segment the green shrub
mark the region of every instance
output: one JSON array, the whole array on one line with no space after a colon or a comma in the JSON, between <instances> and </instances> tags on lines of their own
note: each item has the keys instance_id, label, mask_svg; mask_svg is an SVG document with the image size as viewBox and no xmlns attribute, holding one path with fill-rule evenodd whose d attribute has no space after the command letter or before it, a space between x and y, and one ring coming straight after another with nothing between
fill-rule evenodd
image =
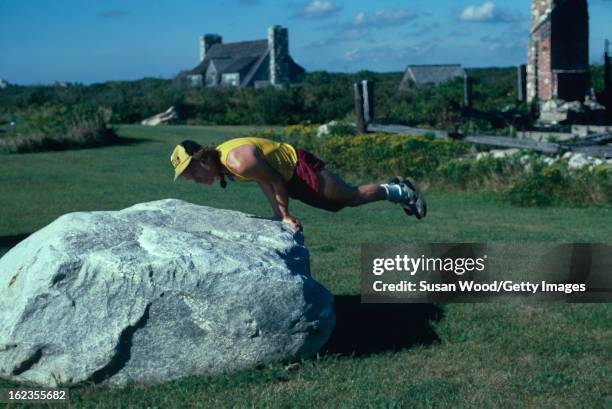
<instances>
[{"instance_id":1,"label":"green shrub","mask_svg":"<svg viewBox=\"0 0 612 409\"><path fill-rule=\"evenodd\" d=\"M106 121L111 113L97 108L79 105L74 107L56 106L44 106L23 112L16 118L16 126L11 128L0 140L0 152L11 153L22 153L92 147L112 144L117 142L118 138L114 130L106 125Z\"/></svg>"},{"instance_id":2,"label":"green shrub","mask_svg":"<svg viewBox=\"0 0 612 409\"><path fill-rule=\"evenodd\" d=\"M345 121L332 121L328 126L329 134L338 136L347 135L351 134L355 132L355 124Z\"/></svg>"},{"instance_id":3,"label":"green shrub","mask_svg":"<svg viewBox=\"0 0 612 409\"><path fill-rule=\"evenodd\" d=\"M506 194L506 196L510 202L510 203L521 206L548 206L553 204L553 199L552 190L550 185L543 185L535 178L530 177L512 184Z\"/></svg>"},{"instance_id":4,"label":"green shrub","mask_svg":"<svg viewBox=\"0 0 612 409\"><path fill-rule=\"evenodd\" d=\"M438 139L431 137L381 134L316 136L317 127L310 125L289 126L282 131L270 131L256 135L282 141L311 151L321 158L333 169L362 182L370 182L378 180L388 180L392 175L412 176L426 185L453 190L466 189L491 191L499 194L513 204L521 206L545 206L563 204L577 205L612 203L612 173L604 164L593 168L586 167L576 170L569 169L567 159L560 159L549 165L544 162L541 156L533 152L520 152L509 157L498 158L488 155L476 159L468 156L470 149L469 145L449 139Z\"/></svg>"},{"instance_id":5,"label":"green shrub","mask_svg":"<svg viewBox=\"0 0 612 409\"><path fill-rule=\"evenodd\" d=\"M44 106L70 106L86 104L103 107L111 111L110 123L134 123L175 106L183 122L191 124L216 124L285 125L303 123L324 123L334 120L350 118L354 115L353 82L369 80L375 83L374 104L376 120L445 129L467 126L461 118L460 111L463 98L463 83L460 78L437 87L427 87L409 92L397 92L403 73L378 73L363 71L352 74L317 72L308 72L304 83L280 89L270 88L193 88L180 79L170 80L147 78L136 81L115 81L91 85L71 84L67 87L39 86L13 86L0 90L0 112L16 112ZM474 105L476 109L488 111L510 106L515 107L515 68L475 69L467 71L474 79ZM490 121L472 120L470 129L475 132L481 128L492 131Z\"/></svg>"},{"instance_id":6,"label":"green shrub","mask_svg":"<svg viewBox=\"0 0 612 409\"><path fill-rule=\"evenodd\" d=\"M612 203L612 176L609 170L603 165L592 168L587 166L579 169L569 169L567 160L560 160L551 165L547 165L533 157L529 164L530 172L526 175L510 184L506 192L506 196L511 203L524 206L546 206L565 203L577 206L595 203Z\"/></svg>"},{"instance_id":7,"label":"green shrub","mask_svg":"<svg viewBox=\"0 0 612 409\"><path fill-rule=\"evenodd\" d=\"M344 171L359 179L386 178L395 175L409 175L420 178L427 178L435 173L438 167L447 160L460 156L468 152L468 146L449 139L438 139L421 136L408 136L381 134L372 134L353 136L344 136L332 135L319 138L315 136L316 130L309 133L297 134L266 135L284 141L311 151L322 158L333 168Z\"/></svg>"}]
</instances>

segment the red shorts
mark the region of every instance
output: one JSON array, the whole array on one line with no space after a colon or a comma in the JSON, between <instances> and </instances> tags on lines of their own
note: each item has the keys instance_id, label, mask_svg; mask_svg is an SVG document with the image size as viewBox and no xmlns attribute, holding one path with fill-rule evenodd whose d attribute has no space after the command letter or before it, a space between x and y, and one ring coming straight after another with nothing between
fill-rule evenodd
<instances>
[{"instance_id":1,"label":"red shorts","mask_svg":"<svg viewBox=\"0 0 612 409\"><path fill-rule=\"evenodd\" d=\"M299 200L304 203L315 207L334 212L339 210L345 206L327 199L322 195L320 185L319 171L325 168L325 163L313 154L301 148L296 148L296 151L298 159L294 173L292 177L286 184L289 197Z\"/></svg>"}]
</instances>

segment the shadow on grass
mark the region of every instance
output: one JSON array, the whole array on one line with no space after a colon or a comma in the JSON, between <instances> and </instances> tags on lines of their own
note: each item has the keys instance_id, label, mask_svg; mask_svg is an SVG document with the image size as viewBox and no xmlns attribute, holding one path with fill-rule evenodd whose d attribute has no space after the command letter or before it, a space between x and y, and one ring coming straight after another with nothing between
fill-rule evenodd
<instances>
[{"instance_id":1,"label":"shadow on grass","mask_svg":"<svg viewBox=\"0 0 612 409\"><path fill-rule=\"evenodd\" d=\"M152 139L142 138L128 137L130 138L119 136L118 136L111 146L114 145L134 145L147 142L151 142L155 141ZM99 147L103 147L105 146L101 146ZM105 145L108 146L110 145Z\"/></svg>"},{"instance_id":2,"label":"shadow on grass","mask_svg":"<svg viewBox=\"0 0 612 409\"><path fill-rule=\"evenodd\" d=\"M154 142L154 140L145 138L123 137L118 135L112 139L112 142L100 144L80 146L76 145L61 145L49 148L45 151L63 151L72 150L95 149L106 148L116 146L126 146L135 145L148 142Z\"/></svg>"},{"instance_id":3,"label":"shadow on grass","mask_svg":"<svg viewBox=\"0 0 612 409\"><path fill-rule=\"evenodd\" d=\"M397 350L415 345L429 345L440 340L431 326L431 322L441 320L444 311L438 306L434 304L362 304L360 295L340 295L335 297L336 326L329 340L322 348L322 352L327 353L357 356Z\"/></svg>"},{"instance_id":4,"label":"shadow on grass","mask_svg":"<svg viewBox=\"0 0 612 409\"><path fill-rule=\"evenodd\" d=\"M51 139L38 140L30 141L26 139L21 140L17 139L12 143L16 146L5 148L0 143L0 154L25 154L68 151L79 150L84 150L106 148L116 146L128 146L148 142L155 142L152 139L115 136L112 141L103 143L99 142L79 144L71 142L62 141L58 141Z\"/></svg>"}]
</instances>

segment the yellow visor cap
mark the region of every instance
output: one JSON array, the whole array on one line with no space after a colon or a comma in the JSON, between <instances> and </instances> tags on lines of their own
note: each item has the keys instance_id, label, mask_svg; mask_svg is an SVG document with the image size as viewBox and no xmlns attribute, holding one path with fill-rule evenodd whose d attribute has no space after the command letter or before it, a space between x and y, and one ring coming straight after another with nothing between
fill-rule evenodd
<instances>
[{"instance_id":1,"label":"yellow visor cap","mask_svg":"<svg viewBox=\"0 0 612 409\"><path fill-rule=\"evenodd\" d=\"M189 165L192 158L186 151L182 145L177 145L171 155L170 159L175 171L174 182L182 174Z\"/></svg>"}]
</instances>

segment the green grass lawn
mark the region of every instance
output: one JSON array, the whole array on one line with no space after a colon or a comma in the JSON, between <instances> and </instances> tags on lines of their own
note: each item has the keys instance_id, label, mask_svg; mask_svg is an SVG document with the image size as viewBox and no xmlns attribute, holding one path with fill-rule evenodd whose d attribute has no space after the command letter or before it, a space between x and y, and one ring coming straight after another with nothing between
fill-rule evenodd
<instances>
[{"instance_id":1,"label":"green grass lawn","mask_svg":"<svg viewBox=\"0 0 612 409\"><path fill-rule=\"evenodd\" d=\"M333 214L291 202L291 212L303 222L313 276L336 295L338 325L332 339L319 356L294 365L276 364L226 375L187 378L161 385L113 390L97 386L72 388L71 394L72 407L233 407L237 406L312 407L330 406L339 407L540 407L597 408L612 404L612 308L607 304L528 304L367 305L359 303L359 268L360 244L370 242L587 241L610 241L611 207L565 208L518 208L507 204L488 194L428 191L428 217L421 222L407 218L399 208L382 202ZM120 209L135 203L173 197L200 204L270 216L269 205L255 184L230 184L226 190L179 181L173 184L169 156L174 145L187 137L210 145L254 129L246 127L163 127L121 126L118 134L135 142L111 147L61 152L0 156L0 255L28 234L46 225L59 216L70 211ZM13 386L10 382L0 380L0 387Z\"/></svg>"}]
</instances>

